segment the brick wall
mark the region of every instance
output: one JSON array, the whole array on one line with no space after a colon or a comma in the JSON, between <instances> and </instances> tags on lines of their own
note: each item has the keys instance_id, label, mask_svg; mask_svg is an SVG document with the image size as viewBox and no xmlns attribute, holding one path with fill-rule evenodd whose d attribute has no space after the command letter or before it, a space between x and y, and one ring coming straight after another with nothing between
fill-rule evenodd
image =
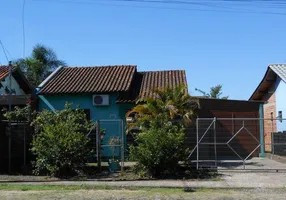
<instances>
[{"instance_id":1,"label":"brick wall","mask_svg":"<svg viewBox=\"0 0 286 200\"><path fill-rule=\"evenodd\" d=\"M263 100L267 102L264 105L264 118L268 118L268 119L273 117L274 119L276 116L276 99L275 84L273 84L268 93L264 95ZM272 131L276 132L277 131L276 120L264 120L264 128L265 146L265 150L267 151L271 151L271 135Z\"/></svg>"}]
</instances>

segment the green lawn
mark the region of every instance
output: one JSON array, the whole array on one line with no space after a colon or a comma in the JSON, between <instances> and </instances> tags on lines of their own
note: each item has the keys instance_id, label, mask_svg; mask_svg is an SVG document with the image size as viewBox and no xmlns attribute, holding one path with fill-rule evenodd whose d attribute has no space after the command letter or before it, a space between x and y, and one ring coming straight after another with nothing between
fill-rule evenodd
<instances>
[{"instance_id":1,"label":"green lawn","mask_svg":"<svg viewBox=\"0 0 286 200\"><path fill-rule=\"evenodd\" d=\"M209 189L173 188L139 187L120 187L101 185L49 185L39 184L35 185L21 184L0 184L0 199L13 199L17 200L20 199L24 200L49 199L64 199L77 200L84 199L88 200L99 199L172 199L195 199L200 200L204 199L213 200L225 199L230 200L243 199L247 200L262 199L284 199L286 194L286 190L282 189Z\"/></svg>"}]
</instances>

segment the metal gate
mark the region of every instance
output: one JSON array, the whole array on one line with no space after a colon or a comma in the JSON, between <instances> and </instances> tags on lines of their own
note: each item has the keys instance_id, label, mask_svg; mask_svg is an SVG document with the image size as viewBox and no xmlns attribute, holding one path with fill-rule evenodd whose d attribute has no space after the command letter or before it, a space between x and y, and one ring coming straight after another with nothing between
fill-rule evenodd
<instances>
[{"instance_id":1,"label":"metal gate","mask_svg":"<svg viewBox=\"0 0 286 200\"><path fill-rule=\"evenodd\" d=\"M196 166L197 169L202 167L213 168L220 170L266 170L286 170L286 130L279 130L279 127L285 127L286 119L242 118L198 118L196 122L196 144L189 157Z\"/></svg>"},{"instance_id":2,"label":"metal gate","mask_svg":"<svg viewBox=\"0 0 286 200\"><path fill-rule=\"evenodd\" d=\"M94 151L93 155L91 157L96 159L92 159L97 162L99 167L100 169L101 167L101 162L108 161L108 159L112 158L116 159L120 161L121 169L123 172L124 164L124 157L125 143L124 124L123 120L119 119L108 119L106 120L99 120L95 122L94 126L90 132L89 131L88 135L90 138L90 144Z\"/></svg>"}]
</instances>

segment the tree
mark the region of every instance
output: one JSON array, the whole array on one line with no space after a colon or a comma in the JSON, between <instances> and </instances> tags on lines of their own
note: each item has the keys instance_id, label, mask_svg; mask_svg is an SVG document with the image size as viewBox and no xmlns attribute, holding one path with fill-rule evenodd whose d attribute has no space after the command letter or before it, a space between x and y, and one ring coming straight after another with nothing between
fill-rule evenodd
<instances>
[{"instance_id":1,"label":"tree","mask_svg":"<svg viewBox=\"0 0 286 200\"><path fill-rule=\"evenodd\" d=\"M33 87L36 87L52 73L55 69L61 65L65 65L64 61L58 59L55 52L50 48L40 44L38 44L34 46L31 56L24 59L20 59L16 61L15 62L17 66L19 66L26 76L28 80Z\"/></svg>"},{"instance_id":2,"label":"tree","mask_svg":"<svg viewBox=\"0 0 286 200\"><path fill-rule=\"evenodd\" d=\"M75 174L85 166L89 156L92 151L88 144L90 140L87 134L91 129L92 125L91 121L87 121L84 111L80 109L72 109L70 104L66 104L65 109L55 112L44 110L38 114L33 123L35 127L36 133L33 138L32 145L32 152L36 155L35 170L35 174L44 174L61 177L62 176L71 175Z\"/></svg>"},{"instance_id":3,"label":"tree","mask_svg":"<svg viewBox=\"0 0 286 200\"><path fill-rule=\"evenodd\" d=\"M135 116L135 123L129 123L130 128L137 126L143 126L147 124L158 116L167 114L169 120L181 121L187 126L191 124L193 118L196 114L196 110L199 106L198 99L189 95L185 86L181 85L174 88L170 87L164 88L166 89L158 88L153 90L153 95L154 96L139 100L136 105L131 111L127 113L127 116L134 114Z\"/></svg>"},{"instance_id":4,"label":"tree","mask_svg":"<svg viewBox=\"0 0 286 200\"><path fill-rule=\"evenodd\" d=\"M228 99L229 96L227 96L221 97L222 93L222 85L217 85L215 86L210 88L210 92L208 93L207 93L204 91L197 88L195 88L195 90L201 93L205 97L217 99Z\"/></svg>"},{"instance_id":5,"label":"tree","mask_svg":"<svg viewBox=\"0 0 286 200\"><path fill-rule=\"evenodd\" d=\"M152 176L160 176L164 174L171 174L176 171L179 161L185 160L186 152L189 150L184 147L185 137L185 130L184 126L187 126L191 124L192 120L196 115L196 111L199 106L198 99L191 96L187 93L187 89L183 84L174 88L168 87L164 89L160 88L154 89L152 92L152 96L144 99L140 99L135 107L131 111L127 113L127 116L134 115L135 121L128 124L129 128L138 127L140 128L140 134L135 134L136 146L130 146L130 158L139 162L138 163L135 168L139 171Z\"/></svg>"},{"instance_id":6,"label":"tree","mask_svg":"<svg viewBox=\"0 0 286 200\"><path fill-rule=\"evenodd\" d=\"M140 134L135 134L136 141L138 145L131 145L130 150L130 156L131 160L138 161L135 167L135 171L142 176L146 176L159 177L163 175L174 175L177 169L179 161L184 161L187 156L188 149L186 149L184 145L185 139L185 128L180 124L176 124L176 125L169 123L167 115L160 115L151 120L149 128L143 127L143 128Z\"/></svg>"}]
</instances>

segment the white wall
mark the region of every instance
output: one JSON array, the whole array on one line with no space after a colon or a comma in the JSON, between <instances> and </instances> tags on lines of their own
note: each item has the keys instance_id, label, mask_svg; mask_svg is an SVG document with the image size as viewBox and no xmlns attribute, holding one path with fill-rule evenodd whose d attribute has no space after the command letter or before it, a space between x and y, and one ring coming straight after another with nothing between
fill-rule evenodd
<instances>
[{"instance_id":1,"label":"white wall","mask_svg":"<svg viewBox=\"0 0 286 200\"><path fill-rule=\"evenodd\" d=\"M278 116L278 112L281 111L282 111L283 118L286 118L286 83L278 77L277 80L276 98L276 112L277 110L276 116ZM277 130L280 131L286 131L286 120L285 120L281 123L277 121Z\"/></svg>"},{"instance_id":2,"label":"white wall","mask_svg":"<svg viewBox=\"0 0 286 200\"><path fill-rule=\"evenodd\" d=\"M11 88L15 90L16 94L17 95L21 95L25 94L23 90L22 90L17 82L12 75L11 80ZM9 76L5 77L7 78L1 80L0 82L2 86L0 89L0 95L3 95L8 93L5 91L5 87L7 86L9 90Z\"/></svg>"}]
</instances>

